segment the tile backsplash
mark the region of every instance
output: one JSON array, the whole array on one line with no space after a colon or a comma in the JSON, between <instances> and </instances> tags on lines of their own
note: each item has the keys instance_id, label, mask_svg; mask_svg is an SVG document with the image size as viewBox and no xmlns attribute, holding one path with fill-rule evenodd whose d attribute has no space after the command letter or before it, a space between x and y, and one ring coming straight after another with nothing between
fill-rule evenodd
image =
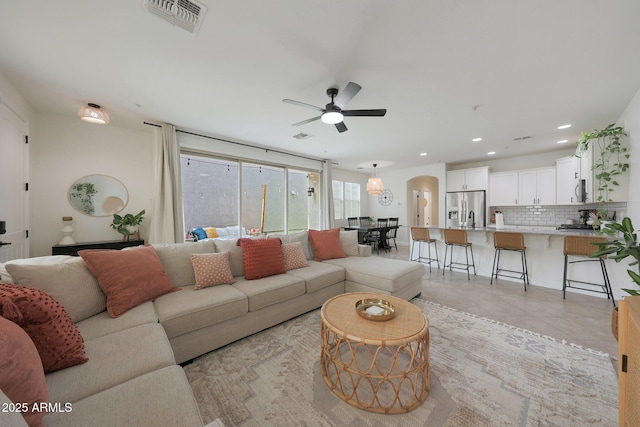
<instances>
[{"instance_id":1,"label":"tile backsplash","mask_svg":"<svg viewBox=\"0 0 640 427\"><path fill-rule=\"evenodd\" d=\"M491 206L489 212L492 219L494 211L502 211L505 225L517 225L550 226L556 227L566 223L566 219L574 219L577 223L580 215L578 209L587 209L596 210L602 206L597 203L592 204L574 205L552 205L548 206L540 205L514 206ZM605 203L604 206L612 216L615 210L616 216L616 220L619 221L626 215L627 206L627 202Z\"/></svg>"}]
</instances>

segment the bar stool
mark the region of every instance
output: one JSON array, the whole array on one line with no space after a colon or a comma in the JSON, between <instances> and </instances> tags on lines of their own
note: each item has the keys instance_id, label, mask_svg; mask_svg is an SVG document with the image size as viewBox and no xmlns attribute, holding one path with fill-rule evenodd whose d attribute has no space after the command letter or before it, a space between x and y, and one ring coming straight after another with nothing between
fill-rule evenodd
<instances>
[{"instance_id":1,"label":"bar stool","mask_svg":"<svg viewBox=\"0 0 640 427\"><path fill-rule=\"evenodd\" d=\"M493 234L495 251L494 254L494 260L490 284L492 284L494 276L497 279L499 275L513 278L522 279L524 283L524 290L527 291L527 284L529 284L528 271L526 257L526 248L524 244L524 236L522 233L512 232L504 232L498 231ZM519 252L521 256L522 269L520 271L500 268L500 258L503 250L510 251ZM500 274L501 271L520 274L518 277L511 274Z\"/></svg>"},{"instance_id":2,"label":"bar stool","mask_svg":"<svg viewBox=\"0 0 640 427\"><path fill-rule=\"evenodd\" d=\"M410 260L420 262L426 261L425 263L429 265L430 273L431 271L431 262L437 262L437 267L439 270L439 263L437 251L437 243L436 239L430 238L429 229L422 227L411 227L412 244L410 254ZM422 243L427 243L428 247L428 257L421 257L421 251ZM413 259L413 255L415 243L418 243L418 257ZM431 244L434 244L436 257L432 259L431 252Z\"/></svg>"},{"instance_id":3,"label":"bar stool","mask_svg":"<svg viewBox=\"0 0 640 427\"><path fill-rule=\"evenodd\" d=\"M451 272L452 268L467 270L468 279L470 280L470 275L469 271L472 266L474 270L474 275L476 275L475 263L473 254L472 245L467 239L467 234L466 230L460 229L451 229L447 228L443 230L445 243L445 254L443 264L443 275L448 265ZM458 246L465 248L466 264L452 261L453 255L453 247ZM447 253L450 246L451 247L450 262L447 266L446 261ZM469 249L471 253L472 264L469 264Z\"/></svg>"},{"instance_id":4,"label":"bar stool","mask_svg":"<svg viewBox=\"0 0 640 427\"><path fill-rule=\"evenodd\" d=\"M599 248L591 243L606 241L606 238L597 236L564 236L564 267L563 290L563 299L566 298L566 289L569 288L579 289L587 291L607 294L607 298L612 300L613 306L615 307L615 301L605 263L606 255L596 258L579 259L573 261L569 261L569 256L587 257ZM599 262L603 277L603 283L597 283L578 280L568 278L568 265L582 262ZM601 290L574 286L573 283L601 288Z\"/></svg>"}]
</instances>

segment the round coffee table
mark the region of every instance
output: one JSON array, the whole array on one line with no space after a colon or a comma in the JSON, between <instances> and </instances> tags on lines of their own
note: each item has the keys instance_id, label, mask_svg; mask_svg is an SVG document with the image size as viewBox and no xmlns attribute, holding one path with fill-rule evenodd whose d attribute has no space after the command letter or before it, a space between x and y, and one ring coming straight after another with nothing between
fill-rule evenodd
<instances>
[{"instance_id":1,"label":"round coffee table","mask_svg":"<svg viewBox=\"0 0 640 427\"><path fill-rule=\"evenodd\" d=\"M325 302L321 310L321 371L326 383L337 396L356 407L377 413L392 414L408 412L416 408L427 398L429 391L429 335L427 318L417 307L406 301L388 295L358 292L339 295ZM395 315L391 320L377 321L365 319L356 312L355 303L364 298L384 299L395 306Z\"/></svg>"}]
</instances>

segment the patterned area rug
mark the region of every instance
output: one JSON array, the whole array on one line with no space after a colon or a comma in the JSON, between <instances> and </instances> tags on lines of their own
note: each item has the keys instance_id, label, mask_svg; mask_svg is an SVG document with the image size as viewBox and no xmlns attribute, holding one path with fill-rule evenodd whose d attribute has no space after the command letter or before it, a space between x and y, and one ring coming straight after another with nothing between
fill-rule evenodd
<instances>
[{"instance_id":1,"label":"patterned area rug","mask_svg":"<svg viewBox=\"0 0 640 427\"><path fill-rule=\"evenodd\" d=\"M198 358L185 368L205 422L220 418L226 427L237 426L448 426L610 426L617 425L617 376L608 355L559 342L546 337L415 298L413 302L426 314L430 323L430 360L431 374L430 395L421 406L410 413L398 415L373 414L356 408L341 400L331 392L321 376L319 365L320 333L320 312L316 310Z\"/></svg>"}]
</instances>

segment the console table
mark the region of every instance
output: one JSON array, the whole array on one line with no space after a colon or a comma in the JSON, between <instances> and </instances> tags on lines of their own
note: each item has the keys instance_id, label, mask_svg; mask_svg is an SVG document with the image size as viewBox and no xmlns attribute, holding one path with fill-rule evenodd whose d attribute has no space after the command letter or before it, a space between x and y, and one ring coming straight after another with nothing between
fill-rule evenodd
<instances>
[{"instance_id":1,"label":"console table","mask_svg":"<svg viewBox=\"0 0 640 427\"><path fill-rule=\"evenodd\" d=\"M91 242L77 243L69 245L61 245L57 244L52 247L52 255L65 255L78 256L78 251L86 249L114 249L118 250L129 247L144 245L144 240L132 240L127 242L120 240L115 240L113 241L105 241Z\"/></svg>"}]
</instances>

